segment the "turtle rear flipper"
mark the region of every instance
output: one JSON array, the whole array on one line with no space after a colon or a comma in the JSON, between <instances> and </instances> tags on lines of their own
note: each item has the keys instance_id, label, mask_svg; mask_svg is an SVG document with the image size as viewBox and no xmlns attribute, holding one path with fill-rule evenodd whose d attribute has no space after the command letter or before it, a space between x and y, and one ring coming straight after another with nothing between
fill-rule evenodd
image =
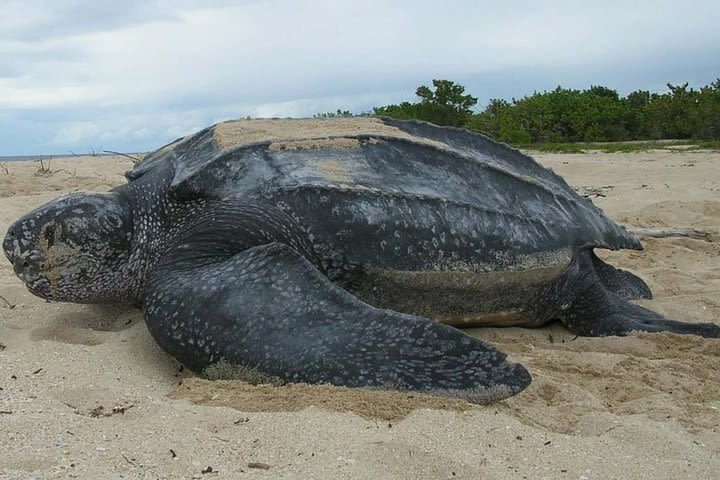
<instances>
[{"instance_id":1,"label":"turtle rear flipper","mask_svg":"<svg viewBox=\"0 0 720 480\"><path fill-rule=\"evenodd\" d=\"M568 289L574 290L571 294L572 300L561 307L559 314L560 319L570 331L578 335L591 336L627 335L633 332L660 332L664 331L681 334L691 334L711 338L720 338L720 326L712 323L691 323L669 320L657 313L629 302L606 286L602 275L610 270L593 268L594 259L621 274L633 275L605 264L595 257L593 253L587 250L578 253L564 277L559 284Z\"/></svg>"},{"instance_id":2,"label":"turtle rear flipper","mask_svg":"<svg viewBox=\"0 0 720 480\"><path fill-rule=\"evenodd\" d=\"M720 326L712 323L689 323L665 319L663 316L640 306L630 303L611 292L598 282L575 300L570 307L564 310L561 315L561 319L568 329L573 333L584 336L592 336L627 335L635 331L650 332L660 332L664 331L681 334L692 334L704 337L715 338L720 338Z\"/></svg>"},{"instance_id":3,"label":"turtle rear flipper","mask_svg":"<svg viewBox=\"0 0 720 480\"><path fill-rule=\"evenodd\" d=\"M197 373L222 363L244 380L295 382L409 390L463 398L475 403L484 403L508 397L525 388L530 382L530 374L520 365L507 362L506 355L481 341L458 330L420 317L374 308L334 285L304 257L285 244L273 243L251 248L225 259L193 256L186 243L177 247L178 255L169 254L153 272L143 307L149 330L163 349Z\"/></svg>"},{"instance_id":4,"label":"turtle rear flipper","mask_svg":"<svg viewBox=\"0 0 720 480\"><path fill-rule=\"evenodd\" d=\"M625 270L619 269L603 261L596 256L594 252L589 252L595 272L602 283L608 290L616 294L625 300L644 299L652 299L653 297L651 290L643 280L637 276Z\"/></svg>"}]
</instances>

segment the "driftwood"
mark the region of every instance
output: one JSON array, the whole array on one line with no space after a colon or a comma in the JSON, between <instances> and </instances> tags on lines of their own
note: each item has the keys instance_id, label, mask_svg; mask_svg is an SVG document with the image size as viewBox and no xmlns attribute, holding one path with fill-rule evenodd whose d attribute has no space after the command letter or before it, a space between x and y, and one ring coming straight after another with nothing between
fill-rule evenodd
<instances>
[{"instance_id":1,"label":"driftwood","mask_svg":"<svg viewBox=\"0 0 720 480\"><path fill-rule=\"evenodd\" d=\"M685 237L709 241L711 235L709 232L692 228L651 228L627 227L628 231L636 236L657 238L680 237Z\"/></svg>"},{"instance_id":2,"label":"driftwood","mask_svg":"<svg viewBox=\"0 0 720 480\"><path fill-rule=\"evenodd\" d=\"M607 185L599 187L588 186L584 186L576 188L575 189L580 195L586 198L593 196L597 198L598 197L606 197L606 193L614 189L614 185Z\"/></svg>"}]
</instances>

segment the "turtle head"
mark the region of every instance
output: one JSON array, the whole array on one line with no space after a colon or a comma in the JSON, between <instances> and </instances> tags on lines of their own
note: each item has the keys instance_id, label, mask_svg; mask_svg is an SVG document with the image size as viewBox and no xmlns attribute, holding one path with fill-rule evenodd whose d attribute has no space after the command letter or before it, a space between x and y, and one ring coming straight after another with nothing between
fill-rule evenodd
<instances>
[{"instance_id":1,"label":"turtle head","mask_svg":"<svg viewBox=\"0 0 720 480\"><path fill-rule=\"evenodd\" d=\"M14 267L15 272L33 294L49 300L65 301L85 303L110 302L122 299L122 294L118 290L131 252L132 230L132 218L131 211L118 193L111 192L103 194L70 194L40 207L21 218L10 227L3 242L3 251Z\"/></svg>"}]
</instances>

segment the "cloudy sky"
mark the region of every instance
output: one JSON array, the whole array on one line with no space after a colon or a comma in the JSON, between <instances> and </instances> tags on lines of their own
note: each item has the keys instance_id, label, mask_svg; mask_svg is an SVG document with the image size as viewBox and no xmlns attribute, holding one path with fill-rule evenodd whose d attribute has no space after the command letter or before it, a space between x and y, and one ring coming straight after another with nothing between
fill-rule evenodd
<instances>
[{"instance_id":1,"label":"cloudy sky","mask_svg":"<svg viewBox=\"0 0 720 480\"><path fill-rule=\"evenodd\" d=\"M345 0L1 0L0 5L0 155L43 154L108 150L145 151L215 122L236 117L307 116L340 108L362 113L374 106L414 99L415 87L441 77L464 84L482 108L490 98L512 98L561 85L580 89L599 84L619 90L623 94L639 88L662 92L666 82L706 85L720 76L720 3L716 0L648 0L599 2L508 0L501 1Z\"/></svg>"}]
</instances>

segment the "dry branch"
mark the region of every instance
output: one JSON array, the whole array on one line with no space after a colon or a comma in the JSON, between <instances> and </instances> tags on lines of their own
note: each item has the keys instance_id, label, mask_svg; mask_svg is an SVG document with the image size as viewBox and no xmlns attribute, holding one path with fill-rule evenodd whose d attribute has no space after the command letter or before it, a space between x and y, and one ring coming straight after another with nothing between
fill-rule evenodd
<instances>
[{"instance_id":1,"label":"dry branch","mask_svg":"<svg viewBox=\"0 0 720 480\"><path fill-rule=\"evenodd\" d=\"M0 294L0 300L1 300L6 304L8 308L13 309L17 306L16 305L11 303L6 299L2 296Z\"/></svg>"},{"instance_id":2,"label":"dry branch","mask_svg":"<svg viewBox=\"0 0 720 480\"><path fill-rule=\"evenodd\" d=\"M126 157L132 160L134 164L137 164L142 161L142 159L131 155L120 152L108 150L103 150L103 153L108 153L118 155L125 157Z\"/></svg>"},{"instance_id":3,"label":"dry branch","mask_svg":"<svg viewBox=\"0 0 720 480\"><path fill-rule=\"evenodd\" d=\"M627 227L627 230L634 235L642 237L662 238L675 237L684 237L702 240L710 241L711 234L709 232L692 228L651 228Z\"/></svg>"}]
</instances>

